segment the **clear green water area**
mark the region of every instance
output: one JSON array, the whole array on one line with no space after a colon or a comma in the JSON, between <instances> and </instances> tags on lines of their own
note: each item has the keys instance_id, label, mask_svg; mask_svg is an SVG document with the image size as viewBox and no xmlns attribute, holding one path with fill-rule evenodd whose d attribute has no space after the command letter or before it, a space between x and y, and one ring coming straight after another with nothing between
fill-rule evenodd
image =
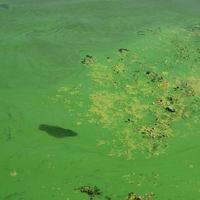
<instances>
[{"instance_id":1,"label":"clear green water area","mask_svg":"<svg viewBox=\"0 0 200 200\"><path fill-rule=\"evenodd\" d=\"M0 189L0 199L5 200L162 200L200 200L200 131L200 1L196 0L138 0L43 0L0 0Z\"/></svg>"}]
</instances>

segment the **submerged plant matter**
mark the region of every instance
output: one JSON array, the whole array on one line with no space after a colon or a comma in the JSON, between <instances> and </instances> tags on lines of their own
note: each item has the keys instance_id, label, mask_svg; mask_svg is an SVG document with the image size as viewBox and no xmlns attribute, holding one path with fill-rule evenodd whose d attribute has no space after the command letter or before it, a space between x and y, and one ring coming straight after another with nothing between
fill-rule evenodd
<instances>
[{"instance_id":1,"label":"submerged plant matter","mask_svg":"<svg viewBox=\"0 0 200 200\"><path fill-rule=\"evenodd\" d=\"M153 38L156 45L160 46L159 52L161 57L157 60L147 56L153 50L155 55L158 50L149 49L145 47L141 53L139 50L132 51L128 49L124 48L119 49L117 55L112 60L111 56L100 63L94 56L88 55L82 60L82 64L87 67L87 71L91 86L86 86L88 93L84 93L84 85L74 88L60 88L57 100L65 101L70 110L73 106L75 113L77 108L82 109L84 115L78 115L83 121L88 120L88 122L95 123L113 131L113 140L108 142L113 146L110 155L120 156L124 156L131 160L135 151L146 152L156 155L160 154L165 148L169 137L173 135L173 131L172 127L173 123L193 117L196 123L199 119L197 110L200 106L199 97L200 93L199 89L200 81L198 67L200 53L197 47L193 43L193 34L182 29L177 31L173 31ZM181 76L178 70L182 70ZM178 34L180 39L176 39ZM68 95L71 94L71 100Z\"/></svg>"}]
</instances>

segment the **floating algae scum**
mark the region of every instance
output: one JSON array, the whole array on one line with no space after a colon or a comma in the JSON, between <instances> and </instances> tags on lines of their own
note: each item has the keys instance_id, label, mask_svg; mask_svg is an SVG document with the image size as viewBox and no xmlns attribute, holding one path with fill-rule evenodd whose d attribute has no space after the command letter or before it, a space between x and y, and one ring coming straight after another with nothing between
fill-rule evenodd
<instances>
[{"instance_id":1,"label":"floating algae scum","mask_svg":"<svg viewBox=\"0 0 200 200\"><path fill-rule=\"evenodd\" d=\"M61 87L58 91L58 95L52 100L64 102L68 109L76 115L76 108L87 107L86 113L77 114L78 118L78 123L83 123L86 121L111 129L113 133L113 138L112 142L100 140L101 144L110 143L113 148L111 154L119 156L124 156L131 160L135 150L146 151L152 154L159 155L167 145L167 141L169 137L173 136L172 124L181 120L188 124L188 119L193 119L193 123L199 123L199 109L200 104L199 100L200 90L199 65L200 61L199 56L199 47L192 41L195 36L200 37L200 32L194 33L183 29L177 30L173 27L172 31L165 30L157 35L151 37L151 41L155 40L159 40L158 47L154 50L147 46L143 51L143 55L138 54L137 51L133 52L125 48L119 48L116 60L108 56L101 64L94 56L86 55L81 64L88 66L88 76L91 80L90 87L86 86L89 92L88 96L89 102L83 103L86 98L81 92L85 93L83 83L77 87ZM149 55L149 51L156 56L158 50L163 57L158 61L152 61L145 55ZM182 75L177 75L176 71L182 69ZM74 108L74 110L69 109Z\"/></svg>"},{"instance_id":2,"label":"floating algae scum","mask_svg":"<svg viewBox=\"0 0 200 200\"><path fill-rule=\"evenodd\" d=\"M63 86L58 89L58 94L52 100L55 102L63 102L72 115L77 115L77 124L80 125L87 121L112 130L112 138L106 140L102 138L96 141L98 146L109 144L111 150L109 156L124 157L128 159L133 159L136 152L142 152L148 155L157 156L165 152L169 138L175 136L172 126L180 121L191 127L199 123L200 118L199 114L200 100L200 86L199 67L200 61L199 46L193 41L194 37L200 37L200 32L195 29L190 30L182 29L177 29L173 27L171 30L165 30L155 35L151 35L151 41L158 40L158 46L154 49L150 46L145 46L142 52L132 51L126 48L120 48L114 59L109 56L100 63L96 57L87 54L80 62L87 67L88 76L91 81L89 85L84 86L84 83L74 87ZM152 196L137 197L134 193L130 193L127 199L152 199ZM160 60L148 58L149 53L156 55L158 50L162 56ZM132 182L130 175L124 177L131 183L134 183L134 177ZM90 199L96 198L92 191ZM86 87L89 101L88 101L85 95ZM77 108L82 110L81 114L76 112ZM182 74L177 74L177 70L182 70ZM80 192L85 192L82 187ZM138 183L140 185L142 178Z\"/></svg>"},{"instance_id":3,"label":"floating algae scum","mask_svg":"<svg viewBox=\"0 0 200 200\"><path fill-rule=\"evenodd\" d=\"M198 200L200 196L200 181L199 177L200 161L199 157L200 147L199 143L200 105L200 5L198 1L175 0L169 1L159 0L127 0L121 1L101 0L47 0L43 1L31 0L0 0L0 90L0 200L105 200Z\"/></svg>"}]
</instances>

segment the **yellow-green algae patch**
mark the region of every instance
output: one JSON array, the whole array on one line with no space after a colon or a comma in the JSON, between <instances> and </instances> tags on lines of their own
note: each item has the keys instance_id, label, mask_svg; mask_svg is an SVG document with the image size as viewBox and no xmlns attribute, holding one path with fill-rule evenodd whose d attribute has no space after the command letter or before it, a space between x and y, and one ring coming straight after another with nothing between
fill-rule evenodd
<instances>
[{"instance_id":1,"label":"yellow-green algae patch","mask_svg":"<svg viewBox=\"0 0 200 200\"><path fill-rule=\"evenodd\" d=\"M173 28L173 31L166 30L158 35L149 36L153 43L141 49L130 50L125 48L120 48L114 58L108 57L104 60L100 62L96 57L90 55L86 55L82 62L87 71L90 84L86 86L81 85L74 87L63 87L58 90L58 95L55 99L61 99L75 115L77 114L78 121L95 123L103 127L111 130L113 134L112 140L107 142L102 139L99 145L109 143L111 146L111 150L110 155L119 156L124 156L129 159L133 159L134 151L147 152L154 155L158 155L165 150L167 146L168 138L173 135L172 124L182 120L187 121L188 118L194 118L194 123L198 123L199 119L198 112L200 104L199 100L200 90L199 66L200 60L200 50L195 44L194 38L199 38L199 33L186 30ZM146 55L154 55L158 50L161 56L157 61L154 57ZM83 112L76 113L77 108L81 108ZM83 94L85 86L88 92Z\"/></svg>"}]
</instances>

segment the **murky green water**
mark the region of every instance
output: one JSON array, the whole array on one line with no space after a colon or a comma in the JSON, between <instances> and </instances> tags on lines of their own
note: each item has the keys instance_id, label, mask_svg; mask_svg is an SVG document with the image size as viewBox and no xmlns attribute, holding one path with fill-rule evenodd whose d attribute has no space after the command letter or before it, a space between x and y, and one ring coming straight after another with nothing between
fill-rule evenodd
<instances>
[{"instance_id":1,"label":"murky green water","mask_svg":"<svg viewBox=\"0 0 200 200\"><path fill-rule=\"evenodd\" d=\"M0 0L0 151L0 200L87 200L89 196L75 189L85 186L97 186L102 191L102 195L96 195L94 199L106 199L105 195L113 200L124 200L130 191L141 196L147 193L154 193L153 200L198 200L200 196L200 181L199 177L200 161L199 157L200 149L199 121L200 113L199 107L200 83L200 2L196 0L172 0L168 1L160 0L112 0L43 0ZM168 111L175 115L167 114L168 125L164 141L156 153L152 153L154 141L150 144L148 138L144 141L134 132L134 137L131 132L135 127L150 126L153 116L147 117L148 109L160 117L162 112L158 111L151 103L161 97L169 98L169 94L173 90L172 97L178 99L176 104L161 104L165 110L164 115ZM122 60L128 67L129 73L121 78L109 69L121 63L119 48L128 49L132 58ZM97 58L97 65L92 70L81 62L87 54ZM150 74L155 80L162 75L162 82L148 83L143 74ZM115 94L114 85L109 85L107 80L116 81L120 88ZM126 114L133 114L135 125L129 126L124 120L132 121ZM173 93L179 85L184 86L184 94ZM131 72L142 82L132 83ZM129 89L130 98L124 93L126 85ZM129 102L137 111L129 112ZM102 66L109 66L108 71ZM159 130L164 127L163 122ZM130 90L130 85L135 87ZM127 107L126 112L122 110ZM100 98L95 99L94 95ZM119 70L123 68L114 68Z\"/></svg>"}]
</instances>

